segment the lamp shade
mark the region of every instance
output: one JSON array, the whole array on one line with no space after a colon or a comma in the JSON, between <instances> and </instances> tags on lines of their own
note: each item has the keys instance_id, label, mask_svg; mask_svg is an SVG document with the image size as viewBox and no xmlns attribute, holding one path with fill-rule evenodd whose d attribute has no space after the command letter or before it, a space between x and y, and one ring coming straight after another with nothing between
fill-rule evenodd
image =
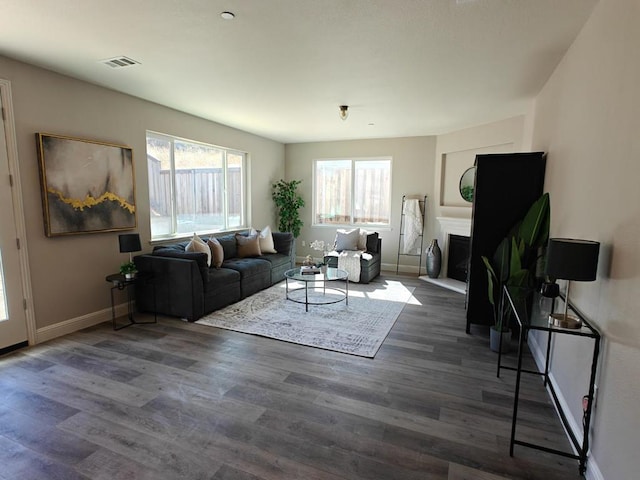
<instances>
[{"instance_id":1,"label":"lamp shade","mask_svg":"<svg viewBox=\"0 0 640 480\"><path fill-rule=\"evenodd\" d=\"M139 234L135 233L136 234L123 234L119 235L119 248L121 253L133 252L137 252L142 250L141 245Z\"/></svg>"},{"instance_id":2,"label":"lamp shade","mask_svg":"<svg viewBox=\"0 0 640 480\"><path fill-rule=\"evenodd\" d=\"M560 279L582 281L592 281L596 279L600 243L595 241L565 238L551 238L548 243L547 254L546 274L550 277Z\"/></svg>"}]
</instances>

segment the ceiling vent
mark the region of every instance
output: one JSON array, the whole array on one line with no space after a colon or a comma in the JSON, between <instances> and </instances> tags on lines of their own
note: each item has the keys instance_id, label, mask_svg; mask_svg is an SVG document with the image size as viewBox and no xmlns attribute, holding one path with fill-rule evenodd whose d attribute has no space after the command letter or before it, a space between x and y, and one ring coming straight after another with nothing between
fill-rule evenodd
<instances>
[{"instance_id":1,"label":"ceiling vent","mask_svg":"<svg viewBox=\"0 0 640 480\"><path fill-rule=\"evenodd\" d=\"M101 63L113 68L121 68L128 67L140 64L141 63L125 56L119 56L115 57L101 61Z\"/></svg>"}]
</instances>

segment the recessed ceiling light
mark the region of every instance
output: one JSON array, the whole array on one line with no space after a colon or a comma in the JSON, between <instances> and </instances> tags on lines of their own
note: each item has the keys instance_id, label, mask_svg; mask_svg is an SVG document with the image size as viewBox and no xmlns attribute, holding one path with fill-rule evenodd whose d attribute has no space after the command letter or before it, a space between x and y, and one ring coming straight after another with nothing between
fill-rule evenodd
<instances>
[{"instance_id":1,"label":"recessed ceiling light","mask_svg":"<svg viewBox=\"0 0 640 480\"><path fill-rule=\"evenodd\" d=\"M221 18L222 18L226 20L231 20L235 18L235 14L229 11L224 11L220 13Z\"/></svg>"}]
</instances>

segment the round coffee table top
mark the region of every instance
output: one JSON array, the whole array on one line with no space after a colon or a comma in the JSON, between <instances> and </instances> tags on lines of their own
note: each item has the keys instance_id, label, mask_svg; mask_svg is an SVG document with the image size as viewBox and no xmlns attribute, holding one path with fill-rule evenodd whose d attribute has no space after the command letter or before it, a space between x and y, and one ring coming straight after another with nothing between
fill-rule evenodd
<instances>
[{"instance_id":1,"label":"round coffee table top","mask_svg":"<svg viewBox=\"0 0 640 480\"><path fill-rule=\"evenodd\" d=\"M330 281L341 280L346 280L348 277L348 272L334 267L327 267L325 273L322 272L313 274L301 273L301 268L299 267L293 269L287 270L284 274L286 278L292 279L304 282Z\"/></svg>"}]
</instances>

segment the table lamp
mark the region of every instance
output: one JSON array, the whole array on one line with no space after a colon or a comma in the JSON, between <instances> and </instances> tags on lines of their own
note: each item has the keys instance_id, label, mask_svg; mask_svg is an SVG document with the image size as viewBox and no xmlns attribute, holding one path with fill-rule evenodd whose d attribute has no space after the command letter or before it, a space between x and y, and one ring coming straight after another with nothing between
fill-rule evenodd
<instances>
[{"instance_id":1,"label":"table lamp","mask_svg":"<svg viewBox=\"0 0 640 480\"><path fill-rule=\"evenodd\" d=\"M594 281L596 277L600 244L594 241L565 238L550 238L548 243L547 254L546 275L552 278L567 280L563 314L557 313L549 315L549 321L553 326L565 328L581 328L582 324L581 320L567 314L569 299L570 281Z\"/></svg>"},{"instance_id":2,"label":"table lamp","mask_svg":"<svg viewBox=\"0 0 640 480\"><path fill-rule=\"evenodd\" d=\"M135 233L133 234L123 234L119 235L119 248L121 253L129 253L129 262L132 263L132 252L137 252L142 250L141 245L139 234Z\"/></svg>"}]
</instances>

